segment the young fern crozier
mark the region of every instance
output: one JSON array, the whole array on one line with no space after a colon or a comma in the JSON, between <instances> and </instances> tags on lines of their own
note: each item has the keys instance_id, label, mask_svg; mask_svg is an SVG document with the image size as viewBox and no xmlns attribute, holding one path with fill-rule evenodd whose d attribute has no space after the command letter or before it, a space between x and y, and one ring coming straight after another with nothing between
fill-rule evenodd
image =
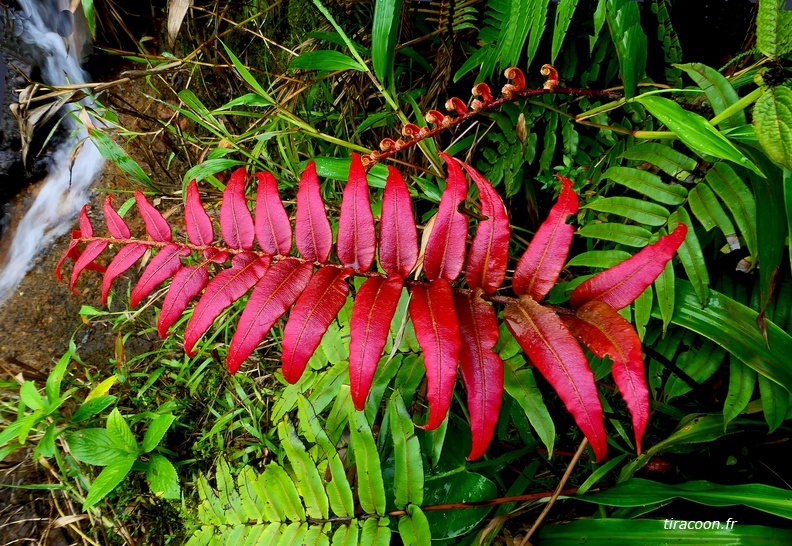
<instances>
[{"instance_id":1,"label":"young fern crozier","mask_svg":"<svg viewBox=\"0 0 792 546\"><path fill-rule=\"evenodd\" d=\"M613 361L613 377L631 412L638 451L648 416L649 403L640 341L633 327L616 312L639 296L656 278L684 240L687 229L684 224L620 264L587 280L570 295L571 310L540 303L556 282L567 257L574 229L566 220L578 212L578 200L571 181L559 175L563 188L558 200L519 261L512 279L515 297L496 294L506 278L510 229L505 204L487 180L471 167L443 153L448 170L447 183L423 254L423 280L409 279L419 261L418 240L412 204L406 184L398 171L390 166L377 230L370 206L368 185L361 157L353 154L349 179L342 198L334 264L331 260L333 238L314 163L309 162L300 180L294 222L294 240L299 256L292 253L292 227L271 173L255 173L258 184L253 215L245 198L246 170L235 170L226 186L219 212L220 239L216 239L214 223L202 205L195 180L189 184L185 198L185 242L174 241L169 224L139 191L134 195L149 238L135 238L107 198L104 209L109 236L95 236L85 208L80 215L80 225L56 271L58 278L66 257L75 261L70 283L72 290L83 269L103 271L102 299L106 301L112 281L135 264L149 250L155 252L132 291L133 307L162 283L171 278L158 320L158 331L163 338L193 299L198 298L184 332L185 352L195 355L199 340L223 311L251 291L228 348L226 360L229 371L235 373L284 314L290 312L283 331L283 375L291 384L299 380L307 363L350 293L349 277L367 277L355 296L350 327L350 389L355 408L363 409L403 288L410 290L409 314L425 360L429 417L424 429L436 429L447 416L459 365L467 394L473 442L470 460L483 455L493 435L503 392L503 363L493 350L498 338L498 317L493 304L505 305L503 319L532 362L555 389L590 442L598 461L605 456L607 447L601 407L594 378L579 341L599 357L610 356ZM468 217L458 211L469 191L463 168L477 187L482 217L468 246ZM94 262L111 244L116 254L106 270ZM381 272L371 269L377 256ZM464 269L466 289L458 279Z\"/></svg>"}]
</instances>

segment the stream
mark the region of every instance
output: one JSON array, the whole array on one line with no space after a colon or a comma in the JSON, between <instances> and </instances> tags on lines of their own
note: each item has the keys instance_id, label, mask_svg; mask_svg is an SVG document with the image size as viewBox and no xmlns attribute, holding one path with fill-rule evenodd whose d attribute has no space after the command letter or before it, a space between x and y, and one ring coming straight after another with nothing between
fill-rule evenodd
<instances>
[{"instance_id":1,"label":"stream","mask_svg":"<svg viewBox=\"0 0 792 546\"><path fill-rule=\"evenodd\" d=\"M85 127L74 119L74 114L83 106L91 106L90 98L85 98L79 103L69 103L62 108L58 115L68 137L57 144L51 155L46 177L36 184L30 199L21 200L24 210L13 211L17 219L4 235L2 245L6 250L0 264L0 305L7 300L32 266L40 252L50 246L54 239L68 232L72 221L89 198L89 189L103 170L104 159L89 138ZM79 9L71 20L58 1L19 0L22 11L10 12L15 34L33 63L39 67L42 81L50 85L85 83L89 78L80 66L80 51L88 38L84 24L77 24L83 16Z\"/></svg>"}]
</instances>

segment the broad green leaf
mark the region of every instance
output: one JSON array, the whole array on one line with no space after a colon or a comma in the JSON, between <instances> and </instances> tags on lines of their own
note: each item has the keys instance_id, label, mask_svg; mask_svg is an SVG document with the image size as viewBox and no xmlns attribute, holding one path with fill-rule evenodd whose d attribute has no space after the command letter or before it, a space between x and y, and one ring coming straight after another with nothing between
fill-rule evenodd
<instances>
[{"instance_id":1,"label":"broad green leaf","mask_svg":"<svg viewBox=\"0 0 792 546\"><path fill-rule=\"evenodd\" d=\"M393 440L395 461L394 474L394 483L395 503L396 507L402 509L408 504L412 503L420 506L423 502L423 493L424 471L421 457L419 440L414 431L414 425L399 391L395 391L390 397L389 404L390 429Z\"/></svg>"},{"instance_id":2,"label":"broad green leaf","mask_svg":"<svg viewBox=\"0 0 792 546\"><path fill-rule=\"evenodd\" d=\"M249 466L245 466L237 475L236 483L241 505L248 520L267 521L272 521L277 519L271 505L258 492L255 486L257 478L256 474Z\"/></svg>"},{"instance_id":3,"label":"broad green leaf","mask_svg":"<svg viewBox=\"0 0 792 546\"><path fill-rule=\"evenodd\" d=\"M92 483L83 503L82 510L84 511L98 503L120 484L130 471L136 459L136 454L127 454L127 455L107 465Z\"/></svg>"},{"instance_id":4,"label":"broad green leaf","mask_svg":"<svg viewBox=\"0 0 792 546\"><path fill-rule=\"evenodd\" d=\"M697 347L692 347L676 360L676 365L697 383L701 384L708 379L718 370L725 355L725 350L711 342L705 340ZM665 401L669 401L673 398L690 392L693 388L674 374L669 379L666 384Z\"/></svg>"},{"instance_id":5,"label":"broad green leaf","mask_svg":"<svg viewBox=\"0 0 792 546\"><path fill-rule=\"evenodd\" d=\"M647 58L647 38L641 27L639 7L637 3L627 0L608 0L606 6L606 16L612 40L618 57L621 77L624 84L626 98L635 96L636 86L644 76Z\"/></svg>"},{"instance_id":6,"label":"broad green leaf","mask_svg":"<svg viewBox=\"0 0 792 546\"><path fill-rule=\"evenodd\" d=\"M103 466L124 458L128 455L128 451L118 449L109 437L107 431L101 428L90 428L71 433L67 437L67 442L72 456L79 461L94 465Z\"/></svg>"},{"instance_id":7,"label":"broad green leaf","mask_svg":"<svg viewBox=\"0 0 792 546\"><path fill-rule=\"evenodd\" d=\"M425 506L440 504L463 502L476 502L495 498L497 494L497 488L491 480L479 474L465 470L463 465L441 473L430 476L425 479L424 502ZM461 536L476 527L487 515L492 507L482 507L473 509L426 512L426 518L433 533L437 537L451 538ZM463 452L459 450L460 459L468 453L466 445ZM465 464L460 460L460 465Z\"/></svg>"},{"instance_id":8,"label":"broad green leaf","mask_svg":"<svg viewBox=\"0 0 792 546\"><path fill-rule=\"evenodd\" d=\"M646 229L638 226L614 223L602 223L598 224L592 223L582 227L577 230L577 234L581 236L611 241L628 246L639 248L646 246L650 241L652 237L652 233Z\"/></svg>"},{"instance_id":9,"label":"broad green leaf","mask_svg":"<svg viewBox=\"0 0 792 546\"><path fill-rule=\"evenodd\" d=\"M548 457L552 457L556 432L552 418L548 411L541 393L537 386L531 368L520 368L524 360L520 355L504 361L504 387L507 393L522 407L532 426L548 451Z\"/></svg>"},{"instance_id":10,"label":"broad green leaf","mask_svg":"<svg viewBox=\"0 0 792 546\"><path fill-rule=\"evenodd\" d=\"M354 453L358 480L358 495L361 506L365 513L384 515L386 502L382 473L379 458L372 431L363 412L356 411L353 405L349 403L350 444Z\"/></svg>"},{"instance_id":11,"label":"broad green leaf","mask_svg":"<svg viewBox=\"0 0 792 546\"><path fill-rule=\"evenodd\" d=\"M333 535L331 546L358 546L359 526L357 520L353 519L348 525L343 525L338 528Z\"/></svg>"},{"instance_id":12,"label":"broad green leaf","mask_svg":"<svg viewBox=\"0 0 792 546\"><path fill-rule=\"evenodd\" d=\"M750 401L755 389L757 374L755 370L741 362L737 357L730 355L730 371L728 393L723 407L724 425L736 418L745 408Z\"/></svg>"},{"instance_id":13,"label":"broad green leaf","mask_svg":"<svg viewBox=\"0 0 792 546\"><path fill-rule=\"evenodd\" d=\"M324 178L346 182L349 177L351 158L344 158L317 157L310 160L315 162L318 176ZM377 164L367 172L367 179L370 187L375 188L384 188L388 174L387 167L382 164ZM298 164L299 168L303 169L308 161L305 161Z\"/></svg>"},{"instance_id":14,"label":"broad green leaf","mask_svg":"<svg viewBox=\"0 0 792 546\"><path fill-rule=\"evenodd\" d=\"M60 433L62 429L58 428L56 421L49 424L49 425L34 449L33 459L37 461L39 456L49 457L53 457L56 451L55 440Z\"/></svg>"},{"instance_id":15,"label":"broad green leaf","mask_svg":"<svg viewBox=\"0 0 792 546\"><path fill-rule=\"evenodd\" d=\"M757 312L714 290L710 290L707 304L702 307L691 284L681 279L676 279L676 303L675 312L672 318L673 323L698 333L720 345L759 373L773 380L788 390L792 389L792 370L789 365L789 356L792 352L792 337L771 321L767 321L767 342L757 324Z\"/></svg>"},{"instance_id":16,"label":"broad green leaf","mask_svg":"<svg viewBox=\"0 0 792 546\"><path fill-rule=\"evenodd\" d=\"M760 52L769 57L773 58L782 56L792 51L792 14L787 7L786 0L760 0L756 24L756 45Z\"/></svg>"},{"instance_id":17,"label":"broad green leaf","mask_svg":"<svg viewBox=\"0 0 792 546\"><path fill-rule=\"evenodd\" d=\"M783 180L783 191L785 208L788 226L788 232L792 237L792 172L788 169L784 169ZM790 259L790 263L792 266L792 244L789 245Z\"/></svg>"},{"instance_id":18,"label":"broad green leaf","mask_svg":"<svg viewBox=\"0 0 792 546\"><path fill-rule=\"evenodd\" d=\"M678 250L678 255L687 275L696 291L702 306L706 303L709 292L709 286L710 280L700 243L691 222L689 215L684 207L681 207L669 217L668 227L669 231L674 230L680 222L686 224L688 228L685 240Z\"/></svg>"},{"instance_id":19,"label":"broad green leaf","mask_svg":"<svg viewBox=\"0 0 792 546\"><path fill-rule=\"evenodd\" d=\"M631 257L630 253L620 250L604 250L602 251L592 251L584 252L575 256L567 263L566 267L577 266L593 267L606 269L614 266Z\"/></svg>"},{"instance_id":20,"label":"broad green leaf","mask_svg":"<svg viewBox=\"0 0 792 546\"><path fill-rule=\"evenodd\" d=\"M136 181L153 190L159 190L153 182L137 163L119 146L107 135L99 129L90 127L88 131L89 137L100 153L104 158L114 163L125 173L131 177Z\"/></svg>"},{"instance_id":21,"label":"broad green leaf","mask_svg":"<svg viewBox=\"0 0 792 546\"><path fill-rule=\"evenodd\" d=\"M81 4L86 21L89 30L92 38L96 38L96 14L94 4L94 0L81 0Z\"/></svg>"},{"instance_id":22,"label":"broad green leaf","mask_svg":"<svg viewBox=\"0 0 792 546\"><path fill-rule=\"evenodd\" d=\"M583 495L594 485L601 481L607 473L620 463L623 459L627 457L627 452L599 465L592 465L597 468L592 473L578 489L575 495Z\"/></svg>"},{"instance_id":23,"label":"broad green leaf","mask_svg":"<svg viewBox=\"0 0 792 546\"><path fill-rule=\"evenodd\" d=\"M749 187L728 164L719 162L710 169L706 176L706 181L712 189L728 208L746 242L747 247L752 256L756 255L757 250L756 213L756 205L753 193Z\"/></svg>"},{"instance_id":24,"label":"broad green leaf","mask_svg":"<svg viewBox=\"0 0 792 546\"><path fill-rule=\"evenodd\" d=\"M650 198L658 202L669 205L678 205L683 204L687 195L687 190L681 186L675 186L664 183L659 176L647 171L631 168L618 166L609 168L602 176Z\"/></svg>"},{"instance_id":25,"label":"broad green leaf","mask_svg":"<svg viewBox=\"0 0 792 546\"><path fill-rule=\"evenodd\" d=\"M407 509L408 514L399 518L398 525L399 533L404 546L429 546L431 543L431 532L429 523L423 511L417 505L409 505Z\"/></svg>"},{"instance_id":26,"label":"broad green leaf","mask_svg":"<svg viewBox=\"0 0 792 546\"><path fill-rule=\"evenodd\" d=\"M661 226L666 224L669 215L669 211L665 207L651 202L629 197L599 197L581 208L587 208L595 211L614 214L631 220L639 224L651 226Z\"/></svg>"},{"instance_id":27,"label":"broad green leaf","mask_svg":"<svg viewBox=\"0 0 792 546\"><path fill-rule=\"evenodd\" d=\"M171 414L161 414L163 415L158 415L151 421L147 430L144 436L142 445L144 452L148 453L158 446L164 436L167 432L176 417Z\"/></svg>"},{"instance_id":28,"label":"broad green leaf","mask_svg":"<svg viewBox=\"0 0 792 546\"><path fill-rule=\"evenodd\" d=\"M735 250L740 248L740 244L734 226L715 195L707 184L699 184L689 192L688 201L691 211L696 217L707 231L716 226L721 230L724 235L731 250Z\"/></svg>"},{"instance_id":29,"label":"broad green leaf","mask_svg":"<svg viewBox=\"0 0 792 546\"><path fill-rule=\"evenodd\" d=\"M753 110L753 122L756 136L768 156L774 161L787 168L792 168L792 90L784 86L777 86L766 90L756 103Z\"/></svg>"},{"instance_id":30,"label":"broad green leaf","mask_svg":"<svg viewBox=\"0 0 792 546\"><path fill-rule=\"evenodd\" d=\"M555 20L551 50L551 64L554 64L560 50L579 0L560 0L556 7Z\"/></svg>"},{"instance_id":31,"label":"broad green leaf","mask_svg":"<svg viewBox=\"0 0 792 546\"><path fill-rule=\"evenodd\" d=\"M699 155L707 155L728 160L752 170L761 176L764 176L758 168L704 118L692 112L684 110L680 105L673 101L659 96L651 95L638 97L635 100L642 104L686 145Z\"/></svg>"},{"instance_id":32,"label":"broad green leaf","mask_svg":"<svg viewBox=\"0 0 792 546\"><path fill-rule=\"evenodd\" d=\"M759 388L763 412L770 432L776 430L784 421L787 414L789 403L789 393L781 386L762 375L759 375Z\"/></svg>"},{"instance_id":33,"label":"broad green leaf","mask_svg":"<svg viewBox=\"0 0 792 546\"><path fill-rule=\"evenodd\" d=\"M147 477L152 491L156 496L160 496L166 499L176 499L180 498L180 490L178 476L173 464L165 457L157 453L150 454L149 466L147 470Z\"/></svg>"},{"instance_id":34,"label":"broad green leaf","mask_svg":"<svg viewBox=\"0 0 792 546\"><path fill-rule=\"evenodd\" d=\"M697 164L695 160L686 156L667 145L658 143L647 142L631 146L619 156L620 158L651 163L667 174L681 181L687 180L695 170Z\"/></svg>"},{"instance_id":35,"label":"broad green leaf","mask_svg":"<svg viewBox=\"0 0 792 546\"><path fill-rule=\"evenodd\" d=\"M293 58L289 64L288 68L293 69L332 71L347 70L366 71L366 68L346 54L332 50L319 50L315 51L307 51Z\"/></svg>"},{"instance_id":36,"label":"broad green leaf","mask_svg":"<svg viewBox=\"0 0 792 546\"><path fill-rule=\"evenodd\" d=\"M584 544L588 546L611 546L616 541L623 545L666 546L670 544L684 544L690 546L709 546L714 544L756 546L771 546L792 543L792 531L765 526L753 525L744 525L735 521L687 521L683 519L654 520L650 519L584 519L576 520L559 525L543 525L538 533L539 543L543 546L568 546L572 544Z\"/></svg>"},{"instance_id":37,"label":"broad green leaf","mask_svg":"<svg viewBox=\"0 0 792 546\"><path fill-rule=\"evenodd\" d=\"M284 449L293 470L298 488L302 494L308 517L315 519L328 519L328 499L318 470L315 463L311 459L293 427L283 420L278 426L278 435L281 445Z\"/></svg>"},{"instance_id":38,"label":"broad green leaf","mask_svg":"<svg viewBox=\"0 0 792 546\"><path fill-rule=\"evenodd\" d=\"M354 503L352 489L348 481L343 463L338 454L334 445L322 427L314 411L313 407L304 396L298 396L298 403L300 425L310 429L310 435L323 451L330 470L331 479L325 485L329 501L330 509L339 517L350 516L354 514ZM309 434L305 433L307 439Z\"/></svg>"},{"instance_id":39,"label":"broad green leaf","mask_svg":"<svg viewBox=\"0 0 792 546\"><path fill-rule=\"evenodd\" d=\"M685 71L704 92L713 111L717 115L739 100L739 97L729 81L716 70L701 63L688 63L675 66ZM741 110L718 124L723 128L730 128L745 125L746 121L745 113Z\"/></svg>"},{"instance_id":40,"label":"broad green leaf","mask_svg":"<svg viewBox=\"0 0 792 546\"><path fill-rule=\"evenodd\" d=\"M761 484L721 485L701 480L684 482L676 485L670 485L639 478L634 478L604 491L578 497L580 500L608 506L628 507L659 503L678 498L710 506L726 506L743 505L792 520L792 494L787 490Z\"/></svg>"},{"instance_id":41,"label":"broad green leaf","mask_svg":"<svg viewBox=\"0 0 792 546\"><path fill-rule=\"evenodd\" d=\"M107 435L116 448L126 451L130 453L138 454L139 447L132 431L124 418L120 413L116 407L107 418Z\"/></svg>"},{"instance_id":42,"label":"broad green leaf","mask_svg":"<svg viewBox=\"0 0 792 546\"><path fill-rule=\"evenodd\" d=\"M375 75L386 88L390 88L393 84L394 62L397 41L402 10L402 0L376 0L372 28L372 63Z\"/></svg>"},{"instance_id":43,"label":"broad green leaf","mask_svg":"<svg viewBox=\"0 0 792 546\"><path fill-rule=\"evenodd\" d=\"M82 403L74 414L70 418L71 422L76 423L83 421L101 412L114 403L118 398L114 395L106 395L91 399Z\"/></svg>"}]
</instances>

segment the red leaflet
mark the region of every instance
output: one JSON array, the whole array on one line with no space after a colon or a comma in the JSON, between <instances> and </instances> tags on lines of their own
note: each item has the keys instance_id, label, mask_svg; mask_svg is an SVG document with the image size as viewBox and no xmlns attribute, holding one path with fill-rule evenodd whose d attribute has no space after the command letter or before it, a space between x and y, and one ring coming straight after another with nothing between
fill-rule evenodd
<instances>
[{"instance_id":1,"label":"red leaflet","mask_svg":"<svg viewBox=\"0 0 792 546\"><path fill-rule=\"evenodd\" d=\"M309 161L300 181L297 196L296 218L295 227L297 249L306 260L315 262L324 263L328 258L332 245L332 233L321 196L319 182L314 161Z\"/></svg>"},{"instance_id":2,"label":"red leaflet","mask_svg":"<svg viewBox=\"0 0 792 546\"><path fill-rule=\"evenodd\" d=\"M185 202L185 225L189 241L194 245L205 246L211 245L214 239L214 233L211 220L202 205L196 181L194 179L188 184Z\"/></svg>"},{"instance_id":3,"label":"red leaflet","mask_svg":"<svg viewBox=\"0 0 792 546\"><path fill-rule=\"evenodd\" d=\"M146 198L140 190L135 190L135 200L146 227L147 233L153 240L163 242L170 242L172 239L171 230L169 224L161 214Z\"/></svg>"},{"instance_id":4,"label":"red leaflet","mask_svg":"<svg viewBox=\"0 0 792 546\"><path fill-rule=\"evenodd\" d=\"M471 289L481 288L485 294L492 294L500 287L505 278L508 256L508 247L510 235L509 221L505 205L498 194L487 180L477 171L469 165L463 164L465 169L478 188L481 205L481 214L487 217L487 220L479 222L470 248L466 270L466 281Z\"/></svg>"},{"instance_id":5,"label":"red leaflet","mask_svg":"<svg viewBox=\"0 0 792 546\"><path fill-rule=\"evenodd\" d=\"M164 339L170 326L176 322L185 310L189 302L208 284L208 273L206 265L200 266L186 266L179 270L174 277L166 294L158 320L158 334Z\"/></svg>"},{"instance_id":6,"label":"red leaflet","mask_svg":"<svg viewBox=\"0 0 792 546\"><path fill-rule=\"evenodd\" d=\"M112 206L113 195L108 195L104 203L103 209L107 226L112 236L118 239L130 239L131 233L127 225L117 212Z\"/></svg>"},{"instance_id":7,"label":"red leaflet","mask_svg":"<svg viewBox=\"0 0 792 546\"><path fill-rule=\"evenodd\" d=\"M78 247L79 241L81 234L80 230L72 230L71 236L71 240L66 251L64 253L56 265L55 272L56 279L60 282L63 282L62 273L62 267L66 260L69 259L76 261L79 257L81 253Z\"/></svg>"},{"instance_id":8,"label":"red leaflet","mask_svg":"<svg viewBox=\"0 0 792 546\"><path fill-rule=\"evenodd\" d=\"M563 189L556 204L552 208L547 218L540 227L516 267L513 279L513 289L517 295L528 295L537 301L541 300L553 287L566 260L574 231L573 225L567 224L567 217L578 212L578 198L572 187L572 182L565 177L557 176L563 182Z\"/></svg>"},{"instance_id":9,"label":"red leaflet","mask_svg":"<svg viewBox=\"0 0 792 546\"><path fill-rule=\"evenodd\" d=\"M364 168L360 156L354 152L352 156L348 181L344 190L339 218L337 244L337 255L343 265L359 272L367 271L371 266L373 262L377 245L373 215L371 209L368 185Z\"/></svg>"},{"instance_id":10,"label":"red leaflet","mask_svg":"<svg viewBox=\"0 0 792 546\"><path fill-rule=\"evenodd\" d=\"M286 256L291 252L292 242L292 233L289 219L279 195L276 181L273 175L268 172L259 172L254 174L259 181L256 200L255 229L257 241L262 250L268 254Z\"/></svg>"},{"instance_id":11,"label":"red leaflet","mask_svg":"<svg viewBox=\"0 0 792 546\"><path fill-rule=\"evenodd\" d=\"M182 266L179 256L188 256L190 253L190 249L174 243L171 243L160 250L158 254L153 257L141 276L141 277L132 291L130 301L130 306L135 307L158 286L166 280L172 277Z\"/></svg>"},{"instance_id":12,"label":"red leaflet","mask_svg":"<svg viewBox=\"0 0 792 546\"><path fill-rule=\"evenodd\" d=\"M411 199L407 186L398 170L393 167L388 166L389 173L382 199L380 226L379 257L380 264L389 277L398 275L404 278L408 276L417 262L418 254L418 244L417 233Z\"/></svg>"},{"instance_id":13,"label":"red leaflet","mask_svg":"<svg viewBox=\"0 0 792 546\"><path fill-rule=\"evenodd\" d=\"M249 252L244 252L232 257L232 267L222 271L209 282L203 295L196 305L192 316L188 322L184 336L185 351L191 356L195 355L193 347L220 314L224 310L240 298L264 275L270 262L270 256L261 257Z\"/></svg>"},{"instance_id":14,"label":"red leaflet","mask_svg":"<svg viewBox=\"0 0 792 546\"><path fill-rule=\"evenodd\" d=\"M411 288L412 297L409 306L409 311L415 330L417 340L424 354L427 380L427 395L430 411L428 423L423 428L431 431L439 426L447 415L452 397L460 348L460 335L451 286L444 278L432 280L428 288L419 284Z\"/></svg>"},{"instance_id":15,"label":"red leaflet","mask_svg":"<svg viewBox=\"0 0 792 546\"><path fill-rule=\"evenodd\" d=\"M258 282L247 303L238 323L236 331L230 343L226 363L230 373L235 373L246 358L250 355L266 336L274 323L291 307L306 287L311 278L313 266L309 263L302 263L294 258L287 258L274 265Z\"/></svg>"},{"instance_id":16,"label":"red leaflet","mask_svg":"<svg viewBox=\"0 0 792 546\"><path fill-rule=\"evenodd\" d=\"M570 305L576 309L588 301L599 300L618 310L630 304L658 277L684 240L687 232L687 226L680 223L671 234L663 237L657 242L644 248L634 255L621 263L590 278L577 287L570 296Z\"/></svg>"},{"instance_id":17,"label":"red leaflet","mask_svg":"<svg viewBox=\"0 0 792 546\"><path fill-rule=\"evenodd\" d=\"M82 207L79 216L79 224L81 236L84 237L89 238L93 236L93 228L87 213L88 207L88 203Z\"/></svg>"},{"instance_id":18,"label":"red leaflet","mask_svg":"<svg viewBox=\"0 0 792 546\"><path fill-rule=\"evenodd\" d=\"M254 225L252 216L247 206L245 195L245 182L246 174L244 166L233 172L223 193L223 198L220 210L220 224L222 237L231 248L249 250L253 248L254 235Z\"/></svg>"},{"instance_id":19,"label":"red leaflet","mask_svg":"<svg viewBox=\"0 0 792 546\"><path fill-rule=\"evenodd\" d=\"M396 310L403 286L402 278L397 275L386 279L379 277L372 277L366 280L359 290L353 305L350 327L350 350L349 363L351 396L356 409L363 410L381 355L389 334L390 325Z\"/></svg>"},{"instance_id":20,"label":"red leaflet","mask_svg":"<svg viewBox=\"0 0 792 546\"><path fill-rule=\"evenodd\" d=\"M83 270L90 267L95 259L107 248L109 242L105 241L95 241L97 240L88 242L88 243L82 253L75 247L78 257L75 262L70 282L70 288L73 293L77 295L81 295L74 288L76 281Z\"/></svg>"},{"instance_id":21,"label":"red leaflet","mask_svg":"<svg viewBox=\"0 0 792 546\"><path fill-rule=\"evenodd\" d=\"M458 207L466 199L467 191L467 186L464 175L457 160L441 152L440 154L448 165L448 174L447 185L443 193L432 231L429 237L423 263L426 277L431 280L438 278L442 278L450 282L458 276L463 266L467 239L467 217L458 211Z\"/></svg>"},{"instance_id":22,"label":"red leaflet","mask_svg":"<svg viewBox=\"0 0 792 546\"><path fill-rule=\"evenodd\" d=\"M603 415L593 374L588 365L585 355L577 342L554 312L536 302L531 297L522 296L519 304L507 305L504 311L504 318L507 326L531 360L556 391L591 444L598 462L603 459L607 451L607 444L603 421Z\"/></svg>"},{"instance_id":23,"label":"red leaflet","mask_svg":"<svg viewBox=\"0 0 792 546\"><path fill-rule=\"evenodd\" d=\"M132 243L124 246L114 258L108 266L103 279L102 288L102 300L103 304L107 305L107 298L113 281L131 267L144 255L149 246L141 243Z\"/></svg>"},{"instance_id":24,"label":"red leaflet","mask_svg":"<svg viewBox=\"0 0 792 546\"><path fill-rule=\"evenodd\" d=\"M470 295L454 294L455 307L459 322L459 331L461 340L460 355L460 367L467 394L468 407L470 415L472 438L472 448L467 460L479 459L485 452L493 436L497 422L502 399L504 375L502 360L492 349L497 342L499 335L498 321L494 310L491 305L472 293Z\"/></svg>"},{"instance_id":25,"label":"red leaflet","mask_svg":"<svg viewBox=\"0 0 792 546\"><path fill-rule=\"evenodd\" d=\"M345 303L350 289L345 280L352 273L349 269L332 266L328 266L319 270L311 279L294 306L283 332L282 351L282 371L285 378L289 383L295 383L300 379L307 363L318 346L327 329ZM294 300L284 299L281 303L284 313ZM275 270L276 266L269 271Z\"/></svg>"},{"instance_id":26,"label":"red leaflet","mask_svg":"<svg viewBox=\"0 0 792 546\"><path fill-rule=\"evenodd\" d=\"M576 316L562 314L561 318L576 338L586 345L590 351L600 358L608 356L613 360L612 372L614 380L631 413L636 442L637 452L641 454L641 440L649 417L649 393L645 375L640 339L631 324L609 305L600 301L595 300L585 304L578 309Z\"/></svg>"}]
</instances>

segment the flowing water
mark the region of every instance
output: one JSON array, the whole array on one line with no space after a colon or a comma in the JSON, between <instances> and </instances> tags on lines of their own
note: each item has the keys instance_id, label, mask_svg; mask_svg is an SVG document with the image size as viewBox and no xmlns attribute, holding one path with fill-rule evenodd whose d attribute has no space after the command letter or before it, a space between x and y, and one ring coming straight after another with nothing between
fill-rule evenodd
<instances>
[{"instance_id":1,"label":"flowing water","mask_svg":"<svg viewBox=\"0 0 792 546\"><path fill-rule=\"evenodd\" d=\"M74 218L89 199L89 188L102 171L104 160L88 137L86 129L68 114L80 107L76 103L65 106L60 114L69 136L53 153L46 178L40 182L32 202L24 213L13 231L4 235L10 239L4 262L0 266L0 305L8 298L33 264L37 255L57 238L68 231ZM58 32L64 34L56 1L18 0L24 11L19 17L20 22L17 26L19 38L30 51L40 69L42 81L52 85L83 83L88 79L80 65L80 44L85 38L72 33L65 39ZM89 104L85 98L83 104Z\"/></svg>"}]
</instances>

